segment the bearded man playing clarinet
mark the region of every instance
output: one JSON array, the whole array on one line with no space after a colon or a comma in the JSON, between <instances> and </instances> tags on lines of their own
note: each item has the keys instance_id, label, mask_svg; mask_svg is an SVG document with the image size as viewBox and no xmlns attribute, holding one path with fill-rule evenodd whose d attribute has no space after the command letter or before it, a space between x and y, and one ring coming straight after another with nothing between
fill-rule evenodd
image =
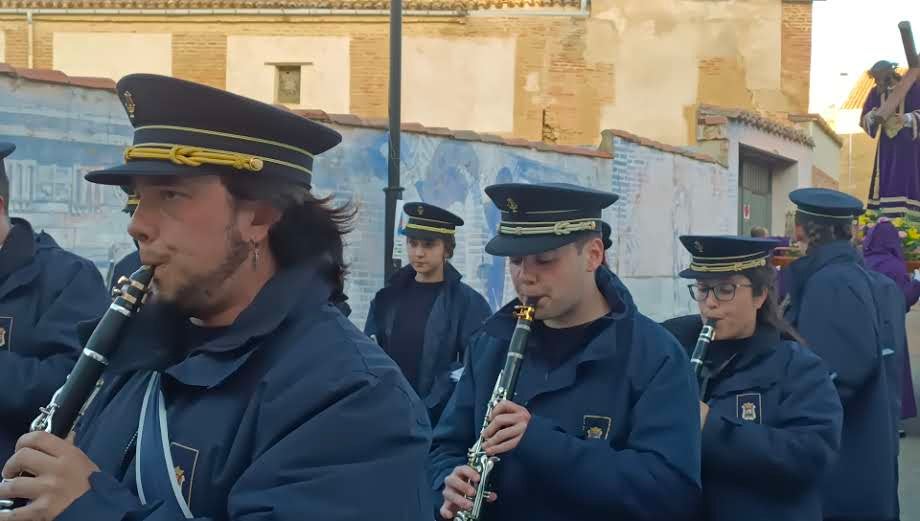
<instances>
[{"instance_id":1,"label":"bearded man playing clarinet","mask_svg":"<svg viewBox=\"0 0 920 521\"><path fill-rule=\"evenodd\" d=\"M597 519L680 521L693 513L700 498L700 434L696 384L686 354L670 333L638 312L627 288L604 264L601 212L617 200L617 195L564 184L503 184L486 187L486 193L503 213L498 235L486 246L487 253L510 258L510 276L523 305L516 300L487 320L468 348L463 374L434 432L429 471L440 519L515 521L563 521ZM512 353L523 352L513 392L506 388L510 344ZM520 349L520 332L532 305L535 311L526 349ZM479 486L483 471L488 471L486 486Z\"/></svg>"},{"instance_id":2,"label":"bearded man playing clarinet","mask_svg":"<svg viewBox=\"0 0 920 521\"><path fill-rule=\"evenodd\" d=\"M25 505L0 514L1 521L152 521L189 519L247 521L356 520L418 521L432 512L424 468L431 439L427 411L393 361L329 302L342 279L342 240L354 212L310 193L313 157L340 143L340 134L293 113L209 87L162 76L131 75L119 81L117 91L135 128L134 144L125 152L126 164L86 175L91 182L132 187L140 200L128 230L139 245L141 262L153 269L152 296L123 329L98 392L76 426L75 445L46 432L32 432L19 440L17 451L4 467L0 498L25 500Z\"/></svg>"}]
</instances>

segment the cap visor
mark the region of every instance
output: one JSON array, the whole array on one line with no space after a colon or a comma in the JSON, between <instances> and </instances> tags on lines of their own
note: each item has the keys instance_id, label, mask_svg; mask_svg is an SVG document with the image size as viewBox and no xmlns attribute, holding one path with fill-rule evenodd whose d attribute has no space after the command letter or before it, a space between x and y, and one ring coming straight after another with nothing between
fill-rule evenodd
<instances>
[{"instance_id":1,"label":"cap visor","mask_svg":"<svg viewBox=\"0 0 920 521\"><path fill-rule=\"evenodd\" d=\"M745 275L749 272L758 268L750 268L745 270L721 272L704 272L698 271L688 268L679 273L679 278L690 279L696 279L700 280L707 279L714 279L727 278L736 275Z\"/></svg>"},{"instance_id":2,"label":"cap visor","mask_svg":"<svg viewBox=\"0 0 920 521\"><path fill-rule=\"evenodd\" d=\"M177 176L184 177L221 174L217 170L204 167L198 167L178 165L168 161L147 161L139 160L102 170L94 171L86 174L85 179L93 183L107 185L129 185L135 177L142 176L146 177L157 176L165 177L170 176Z\"/></svg>"},{"instance_id":3,"label":"cap visor","mask_svg":"<svg viewBox=\"0 0 920 521\"><path fill-rule=\"evenodd\" d=\"M485 249L488 254L501 257L515 257L538 254L553 250L574 242L589 234L582 232L568 235L556 236L521 236L499 235L490 240Z\"/></svg>"},{"instance_id":4,"label":"cap visor","mask_svg":"<svg viewBox=\"0 0 920 521\"><path fill-rule=\"evenodd\" d=\"M403 232L405 236L416 239L425 240L431 240L440 239L444 240L451 236L448 235L430 231L413 229L409 228L405 228Z\"/></svg>"}]
</instances>

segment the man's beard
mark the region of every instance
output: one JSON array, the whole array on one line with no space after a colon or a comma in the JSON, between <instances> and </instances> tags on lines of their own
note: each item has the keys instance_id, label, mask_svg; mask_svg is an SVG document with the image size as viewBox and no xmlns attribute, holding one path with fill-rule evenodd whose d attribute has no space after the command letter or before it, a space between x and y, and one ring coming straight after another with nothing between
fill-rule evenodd
<instances>
[{"instance_id":1,"label":"man's beard","mask_svg":"<svg viewBox=\"0 0 920 521\"><path fill-rule=\"evenodd\" d=\"M227 248L227 254L221 263L214 269L206 273L189 277L182 286L178 287L170 299L172 305L184 315L192 317L202 317L210 315L215 304L214 299L216 290L235 274L243 263L248 259L250 252L249 245L242 238L238 228L231 224L225 231Z\"/></svg>"}]
</instances>

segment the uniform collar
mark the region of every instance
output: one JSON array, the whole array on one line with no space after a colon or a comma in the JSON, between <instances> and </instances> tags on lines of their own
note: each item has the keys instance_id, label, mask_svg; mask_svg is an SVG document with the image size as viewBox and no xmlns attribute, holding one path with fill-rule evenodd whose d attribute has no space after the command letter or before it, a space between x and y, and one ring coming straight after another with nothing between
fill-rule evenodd
<instances>
[{"instance_id":1,"label":"uniform collar","mask_svg":"<svg viewBox=\"0 0 920 521\"><path fill-rule=\"evenodd\" d=\"M405 266L392 275L389 281L389 286L396 288L404 288L408 286L412 280L414 280L417 273L415 269L410 264ZM454 268L450 262L446 262L444 269L444 282L449 285L461 280L462 276L456 268Z\"/></svg>"},{"instance_id":2,"label":"uniform collar","mask_svg":"<svg viewBox=\"0 0 920 521\"><path fill-rule=\"evenodd\" d=\"M596 283L611 307L611 312L597 320L592 326L600 329L585 346L558 367L551 370L537 385L525 386L517 394L515 400L525 403L540 395L568 388L575 384L579 366L586 363L609 359L615 355L621 343L627 343L632 339L634 320L636 311L628 291L614 274L606 268L600 268L596 274ZM496 317L485 324L488 330L499 332L497 336L505 341L509 340L514 326L514 319L509 315L502 317ZM525 364L539 363L525 355ZM510 313L508 306L503 311ZM507 329L507 324L511 324L511 330ZM541 372L547 368L540 367Z\"/></svg>"},{"instance_id":3,"label":"uniform collar","mask_svg":"<svg viewBox=\"0 0 920 521\"><path fill-rule=\"evenodd\" d=\"M322 279L314 268L301 265L281 270L262 288L253 301L239 316L223 335L195 348L179 361L168 349L187 326L188 318L180 315L172 306L153 303L145 307L128 325L122 337L123 346L113 359L111 369L116 372L127 372L147 369L162 370L184 384L212 388L237 371L261 344L261 340L281 327L282 322L295 312L304 313L317 312L321 306L327 305L331 291L328 283Z\"/></svg>"},{"instance_id":4,"label":"uniform collar","mask_svg":"<svg viewBox=\"0 0 920 521\"><path fill-rule=\"evenodd\" d=\"M734 365L734 370L738 370L753 364L757 361L764 355L770 353L781 340L778 330L768 324L758 323L755 332L751 337L744 339L719 341L715 340L709 348L713 350L731 350L738 357Z\"/></svg>"},{"instance_id":5,"label":"uniform collar","mask_svg":"<svg viewBox=\"0 0 920 521\"><path fill-rule=\"evenodd\" d=\"M606 358L614 354L616 345L607 335L607 328L617 322L633 318L636 310L629 292L617 276L608 269L602 266L595 274L596 283L611 308L611 312L597 320L604 322L604 326L598 326L605 330L593 337L592 341L567 362L563 365L573 362L577 365L584 362ZM521 303L516 298L484 323L485 332L502 341L507 342L511 339L516 323L513 313L515 307Z\"/></svg>"}]
</instances>

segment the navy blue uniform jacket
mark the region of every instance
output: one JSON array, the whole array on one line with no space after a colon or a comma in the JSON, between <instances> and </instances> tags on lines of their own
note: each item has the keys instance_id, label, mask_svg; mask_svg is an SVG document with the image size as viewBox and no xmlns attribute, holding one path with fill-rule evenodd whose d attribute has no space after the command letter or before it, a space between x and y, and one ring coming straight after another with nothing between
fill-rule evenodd
<instances>
[{"instance_id":1,"label":"navy blue uniform jacket","mask_svg":"<svg viewBox=\"0 0 920 521\"><path fill-rule=\"evenodd\" d=\"M710 351L725 350L725 354L736 353L727 367L709 380L706 401L710 409L703 431L702 475L704 500L700 520L711 521L819 521L822 517L822 482L836 458L840 443L843 409L827 368L819 357L795 342L781 340L777 329L760 323L754 336L747 339L711 343ZM691 352L702 327L699 314L671 320L663 324ZM689 322L687 329L672 327L677 322Z\"/></svg>"},{"instance_id":2,"label":"navy blue uniform jacket","mask_svg":"<svg viewBox=\"0 0 920 521\"><path fill-rule=\"evenodd\" d=\"M70 506L58 519L62 521L166 520L173 512L158 501L143 507L136 496L133 444L149 369L162 370L172 459L182 477L181 492L196 520L368 520L416 521L432 511L423 468L430 444L430 428L424 407L393 362L329 303L330 287L308 267L293 267L277 273L226 331L186 354L175 350L176 331L187 322L162 304L149 303L127 326L101 392L78 425L76 443L102 470L90 476L91 490Z\"/></svg>"},{"instance_id":3,"label":"navy blue uniform jacket","mask_svg":"<svg viewBox=\"0 0 920 521\"><path fill-rule=\"evenodd\" d=\"M4 461L12 454L17 439L28 430L31 422L65 380L82 347L77 330L77 323L99 316L110 302L101 274L90 261L60 248L50 236L43 232L35 234L27 221L13 217L13 226L0 252L0 378L4 391L0 393L0 454Z\"/></svg>"},{"instance_id":4,"label":"navy blue uniform jacket","mask_svg":"<svg viewBox=\"0 0 920 521\"><path fill-rule=\"evenodd\" d=\"M421 360L419 366L417 390L435 422L456 385L449 375L461 367L466 345L472 335L493 312L482 295L461 281L461 274L448 262L445 266L445 285L435 300L425 328ZM416 273L411 265L403 268L391 277L390 284L379 291L371 303L364 331L369 336L373 337L386 351L394 325L401 295Z\"/></svg>"},{"instance_id":5,"label":"navy blue uniform jacket","mask_svg":"<svg viewBox=\"0 0 920 521\"><path fill-rule=\"evenodd\" d=\"M600 320L607 322L594 339L555 370L547 371L536 358L525 355L514 400L528 409L533 416L517 448L501 456L492 486L499 500L486 506L485 519L508 521L562 521L603 519L672 521L691 518L700 498L700 432L697 390L685 351L667 331L638 312L625 286L607 268L598 269L596 281L613 312ZM436 504L440 507L444 479L457 466L467 464L466 451L478 438L489 399L504 361L515 321L510 314L514 302L487 321L470 345L465 371L434 433L429 469Z\"/></svg>"},{"instance_id":6,"label":"navy blue uniform jacket","mask_svg":"<svg viewBox=\"0 0 920 521\"><path fill-rule=\"evenodd\" d=\"M887 375L873 325L876 320L875 304L866 274L861 271L856 250L845 240L810 249L807 256L794 262L789 268L791 305L786 313L787 320L795 326L813 351L823 358L829 367L844 408L844 418L840 456L824 488L824 518L893 520L898 517L897 481L898 419L891 405L896 398L889 395L897 388L888 381L901 375Z\"/></svg>"}]
</instances>

